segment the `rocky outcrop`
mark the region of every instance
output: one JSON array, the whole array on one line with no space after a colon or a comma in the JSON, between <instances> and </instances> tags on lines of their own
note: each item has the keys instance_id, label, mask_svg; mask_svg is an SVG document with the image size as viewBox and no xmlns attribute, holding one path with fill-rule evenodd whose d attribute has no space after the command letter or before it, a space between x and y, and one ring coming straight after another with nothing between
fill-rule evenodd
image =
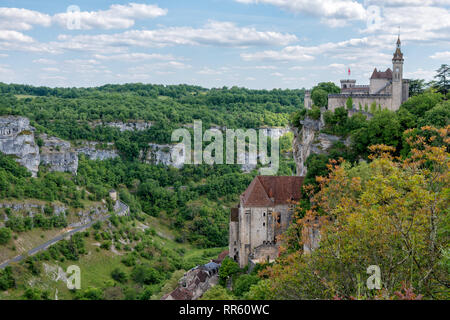
<instances>
[{"instance_id":1,"label":"rocky outcrop","mask_svg":"<svg viewBox=\"0 0 450 320\"><path fill-rule=\"evenodd\" d=\"M322 120L314 120L307 118L304 120L300 121L301 129L297 128L293 128L294 135L293 146L294 159L296 163L297 171L297 176L306 176L307 172L306 159L312 154L328 154L328 150L337 142L341 142L348 146L350 145L350 140L341 138L337 136L326 134L320 132L324 125Z\"/></svg>"},{"instance_id":2,"label":"rocky outcrop","mask_svg":"<svg viewBox=\"0 0 450 320\"><path fill-rule=\"evenodd\" d=\"M40 162L44 165L49 166L49 171L68 172L73 174L77 174L78 164L78 155L76 151L72 148L70 142L65 141L61 139L54 137L49 137L44 134L39 137L43 140L43 146L41 147Z\"/></svg>"},{"instance_id":3,"label":"rocky outcrop","mask_svg":"<svg viewBox=\"0 0 450 320\"><path fill-rule=\"evenodd\" d=\"M270 137L273 139L278 139L285 135L286 134L292 131L292 129L288 127L269 127L265 128L261 128L258 130L263 130L263 131L265 135Z\"/></svg>"},{"instance_id":4,"label":"rocky outcrop","mask_svg":"<svg viewBox=\"0 0 450 320\"><path fill-rule=\"evenodd\" d=\"M174 144L165 144L163 145L151 143L149 145L149 149L145 157L144 162L151 164L161 164L167 166L172 166L176 168L182 168L185 162L186 152L184 143Z\"/></svg>"},{"instance_id":5,"label":"rocky outcrop","mask_svg":"<svg viewBox=\"0 0 450 320\"><path fill-rule=\"evenodd\" d=\"M0 152L9 155L15 156L17 162L28 169L32 174L36 178L39 167L40 159L39 148L35 142L34 135L35 128L31 127L28 119L24 117L17 117L10 116L6 117L0 117Z\"/></svg>"},{"instance_id":6,"label":"rocky outcrop","mask_svg":"<svg viewBox=\"0 0 450 320\"><path fill-rule=\"evenodd\" d=\"M104 122L106 123L98 122L94 123L93 126L101 126L101 125L110 127L117 128L122 132L127 131L143 131L148 129L153 126L153 122L137 121L123 122L119 121L115 121L113 122Z\"/></svg>"},{"instance_id":7,"label":"rocky outcrop","mask_svg":"<svg viewBox=\"0 0 450 320\"><path fill-rule=\"evenodd\" d=\"M118 151L114 148L114 143L107 143L107 148L102 148L101 143L93 141L89 141L85 142L82 142L80 146L75 149L78 154L85 154L88 159L93 160L106 160L115 158L119 157Z\"/></svg>"}]
</instances>

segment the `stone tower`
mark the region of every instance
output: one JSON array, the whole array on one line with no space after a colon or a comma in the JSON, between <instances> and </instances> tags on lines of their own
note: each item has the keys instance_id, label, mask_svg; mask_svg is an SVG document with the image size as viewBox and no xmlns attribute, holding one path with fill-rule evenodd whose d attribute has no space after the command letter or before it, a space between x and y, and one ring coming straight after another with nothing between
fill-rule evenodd
<instances>
[{"instance_id":1,"label":"stone tower","mask_svg":"<svg viewBox=\"0 0 450 320\"><path fill-rule=\"evenodd\" d=\"M404 99L403 98L403 65L404 61L402 52L401 51L401 46L400 35L397 41L397 47L392 60L393 64L392 88L392 110L398 110Z\"/></svg>"}]
</instances>

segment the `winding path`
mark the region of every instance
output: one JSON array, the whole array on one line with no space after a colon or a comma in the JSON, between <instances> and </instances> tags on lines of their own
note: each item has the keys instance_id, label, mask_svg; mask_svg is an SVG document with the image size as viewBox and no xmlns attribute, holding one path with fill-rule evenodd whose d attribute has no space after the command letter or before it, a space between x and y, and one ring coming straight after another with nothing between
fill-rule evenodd
<instances>
[{"instance_id":1,"label":"winding path","mask_svg":"<svg viewBox=\"0 0 450 320\"><path fill-rule=\"evenodd\" d=\"M95 222L104 221L110 218L111 214L100 218L96 220L92 221L85 225L80 226L54 238L48 241L47 242L36 247L27 252L27 254L17 256L0 264L0 269L4 269L11 263L19 262L25 258L26 256L30 256L47 249L47 248L65 238L74 234L85 230L92 226ZM115 211L118 216L123 216L129 213L129 208L123 201L119 201L118 207Z\"/></svg>"}]
</instances>

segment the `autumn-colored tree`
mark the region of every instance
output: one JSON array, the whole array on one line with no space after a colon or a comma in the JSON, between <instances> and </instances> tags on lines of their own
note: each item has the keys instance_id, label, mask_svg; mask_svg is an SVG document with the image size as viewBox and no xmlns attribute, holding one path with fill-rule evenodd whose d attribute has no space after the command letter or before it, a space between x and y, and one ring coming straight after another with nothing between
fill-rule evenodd
<instances>
[{"instance_id":1,"label":"autumn-colored tree","mask_svg":"<svg viewBox=\"0 0 450 320\"><path fill-rule=\"evenodd\" d=\"M330 172L327 177L318 177L319 191L305 187L310 196L311 207L303 218L297 217L286 234L281 257L278 263L264 271L270 288L268 296L273 299L404 299L409 298L450 299L448 269L448 257L450 230L450 222L448 217L449 199L449 151L449 126L442 129L423 127L420 132L425 134L409 135L406 142L412 147L408 158L403 159L392 157L395 148L383 145L370 146L372 162L352 166L342 160L329 163ZM316 222L320 230L320 246L309 255L302 251L303 246L311 238L307 236L312 229L312 221ZM369 289L365 282L371 274L367 274L367 267L376 265L381 269L381 290ZM290 249L294 240L300 241L295 250ZM299 208L298 213L306 211Z\"/></svg>"}]
</instances>

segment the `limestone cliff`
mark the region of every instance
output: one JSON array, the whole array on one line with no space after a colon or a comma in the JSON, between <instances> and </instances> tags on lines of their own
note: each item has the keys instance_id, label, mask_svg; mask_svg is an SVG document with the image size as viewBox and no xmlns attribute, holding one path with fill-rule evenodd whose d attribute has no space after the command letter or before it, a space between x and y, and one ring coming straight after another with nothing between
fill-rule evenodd
<instances>
[{"instance_id":1,"label":"limestone cliff","mask_svg":"<svg viewBox=\"0 0 450 320\"><path fill-rule=\"evenodd\" d=\"M298 176L306 176L307 172L306 159L312 154L328 154L328 150L337 142L341 142L348 146L350 143L349 139L346 140L340 137L319 132L324 126L323 119L319 120L314 120L307 118L300 121L301 129L294 127L293 130L294 134L293 147L294 159L296 163L297 173Z\"/></svg>"},{"instance_id":2,"label":"limestone cliff","mask_svg":"<svg viewBox=\"0 0 450 320\"><path fill-rule=\"evenodd\" d=\"M61 139L54 137L49 137L44 134L40 136L44 143L41 149L40 160L43 165L48 165L50 170L51 171L66 172L70 172L73 174L77 174L78 164L78 155L76 151L72 148L70 142L65 141Z\"/></svg>"},{"instance_id":3,"label":"limestone cliff","mask_svg":"<svg viewBox=\"0 0 450 320\"><path fill-rule=\"evenodd\" d=\"M167 144L163 145L152 143L149 144L149 149L146 155L145 154L144 162L151 164L161 164L167 166L172 166L176 168L182 168L185 162L186 151L183 143L175 144Z\"/></svg>"},{"instance_id":4,"label":"limestone cliff","mask_svg":"<svg viewBox=\"0 0 450 320\"><path fill-rule=\"evenodd\" d=\"M34 135L35 128L31 127L28 118L23 117L6 116L8 117L0 117L0 152L9 155L15 156L17 162L28 169L35 178L37 176L40 160L39 148L35 142Z\"/></svg>"},{"instance_id":5,"label":"limestone cliff","mask_svg":"<svg viewBox=\"0 0 450 320\"><path fill-rule=\"evenodd\" d=\"M102 148L101 143L94 141L81 142L81 143L76 149L77 154L85 154L88 159L93 160L104 160L111 159L119 157L118 151L114 148L114 143L107 143L107 148Z\"/></svg>"},{"instance_id":6,"label":"limestone cliff","mask_svg":"<svg viewBox=\"0 0 450 320\"><path fill-rule=\"evenodd\" d=\"M135 121L124 122L120 121L108 122L99 122L101 121L91 123L91 125L95 127L98 126L106 126L110 127L117 128L122 132L127 131L143 131L148 129L153 126L153 122L147 122L139 120L135 120Z\"/></svg>"}]
</instances>

